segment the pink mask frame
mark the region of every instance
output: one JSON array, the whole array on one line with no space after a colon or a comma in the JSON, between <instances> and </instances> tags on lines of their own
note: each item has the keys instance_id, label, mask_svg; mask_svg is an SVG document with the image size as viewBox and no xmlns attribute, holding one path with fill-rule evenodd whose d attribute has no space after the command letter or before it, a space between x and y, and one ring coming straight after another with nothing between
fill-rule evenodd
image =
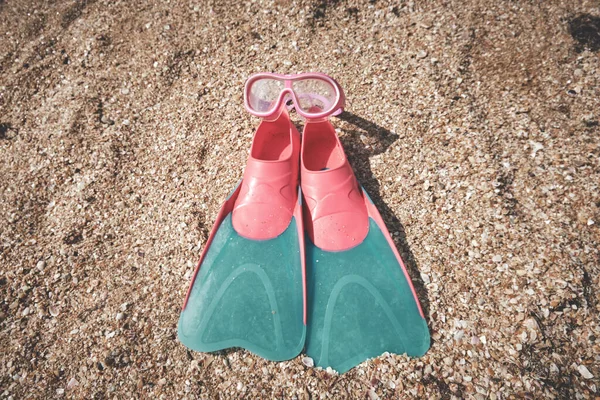
<instances>
[{"instance_id":1,"label":"pink mask frame","mask_svg":"<svg viewBox=\"0 0 600 400\"><path fill-rule=\"evenodd\" d=\"M286 106L287 99L291 99L293 103L293 107L299 115L308 120L317 120L324 119L332 115L337 115L342 112L345 105L345 96L342 87L331 77L325 74L319 73L306 73L286 75L262 72L250 76L246 82L244 90L244 105L249 113L260 118L267 119L275 118L280 114L282 107ZM304 111L300 106L299 97L293 89L293 82L309 79L323 80L335 89L335 100L332 102L326 100L321 96L317 94L304 94L304 96L310 96L330 105L324 110L316 113ZM251 90L254 84L261 79L277 80L284 83L284 87L276 98L268 111L263 112L255 110L250 103Z\"/></svg>"}]
</instances>

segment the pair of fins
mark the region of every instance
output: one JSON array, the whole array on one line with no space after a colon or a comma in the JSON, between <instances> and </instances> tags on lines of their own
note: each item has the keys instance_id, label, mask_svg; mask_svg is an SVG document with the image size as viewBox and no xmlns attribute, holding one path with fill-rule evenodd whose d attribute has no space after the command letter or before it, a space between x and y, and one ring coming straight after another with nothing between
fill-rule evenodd
<instances>
[{"instance_id":1,"label":"pair of fins","mask_svg":"<svg viewBox=\"0 0 600 400\"><path fill-rule=\"evenodd\" d=\"M280 361L294 358L304 350L316 365L343 373L364 361L387 352L417 357L423 355L430 346L429 330L409 276L392 239L378 211L357 181L334 129L329 121L307 122L301 139L284 108L276 121L262 121L255 135L243 179L221 208L191 282L179 321L178 337L183 344L193 350L209 352L235 347L244 348L266 359Z\"/></svg>"}]
</instances>

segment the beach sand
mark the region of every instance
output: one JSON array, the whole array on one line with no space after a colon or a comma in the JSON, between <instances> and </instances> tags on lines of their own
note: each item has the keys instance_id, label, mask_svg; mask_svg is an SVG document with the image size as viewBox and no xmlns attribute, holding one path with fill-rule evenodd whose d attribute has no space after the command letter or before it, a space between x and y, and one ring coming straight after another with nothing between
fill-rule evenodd
<instances>
[{"instance_id":1,"label":"beach sand","mask_svg":"<svg viewBox=\"0 0 600 400\"><path fill-rule=\"evenodd\" d=\"M339 0L288 1L56 1L0 0L0 399L43 398L284 398L289 399L394 398L598 398L600 373L600 191L600 7L598 1L455 1L399 2ZM241 177L257 120L244 111L242 89L247 76L262 71L285 73L320 71L337 78L347 93L346 113L333 120L358 178L378 206L407 263L432 334L432 349L421 359L386 354L338 376L306 366L305 354L286 362L268 362L242 349L210 354L190 352L176 340L177 322L191 276L221 203Z\"/></svg>"}]
</instances>

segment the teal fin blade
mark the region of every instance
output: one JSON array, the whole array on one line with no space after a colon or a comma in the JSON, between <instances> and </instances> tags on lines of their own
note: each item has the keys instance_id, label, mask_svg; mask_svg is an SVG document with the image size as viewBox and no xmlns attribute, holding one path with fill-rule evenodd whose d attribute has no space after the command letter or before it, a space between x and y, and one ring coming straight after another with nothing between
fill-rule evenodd
<instances>
[{"instance_id":1,"label":"teal fin blade","mask_svg":"<svg viewBox=\"0 0 600 400\"><path fill-rule=\"evenodd\" d=\"M384 235L374 220L369 218L369 233L363 242L350 250L341 252L328 252L317 248L306 236L306 260L308 291L308 306L309 314L306 352L314 361L316 366L332 368L340 373L345 372L364 361L387 352L417 357L424 355L430 345L430 336L426 321L421 315L408 281Z\"/></svg>"},{"instance_id":2,"label":"teal fin blade","mask_svg":"<svg viewBox=\"0 0 600 400\"><path fill-rule=\"evenodd\" d=\"M235 347L244 348L266 359L277 361L295 358L304 348L306 329L303 320L303 291L300 249L296 222L294 217L285 232L272 240L257 241L244 238L237 234L232 225L232 217L230 213L222 221L197 275L186 306L181 314L178 327L178 337L182 343L193 350L209 352Z\"/></svg>"}]
</instances>

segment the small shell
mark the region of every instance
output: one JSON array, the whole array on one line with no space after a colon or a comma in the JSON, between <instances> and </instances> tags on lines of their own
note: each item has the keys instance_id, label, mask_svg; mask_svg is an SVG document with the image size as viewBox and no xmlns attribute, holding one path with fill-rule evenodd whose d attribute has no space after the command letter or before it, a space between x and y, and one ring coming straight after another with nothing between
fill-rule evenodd
<instances>
[{"instance_id":1,"label":"small shell","mask_svg":"<svg viewBox=\"0 0 600 400\"><path fill-rule=\"evenodd\" d=\"M75 378L71 378L68 383L67 386L67 390L73 389L75 387L79 385L79 383Z\"/></svg>"},{"instance_id":2,"label":"small shell","mask_svg":"<svg viewBox=\"0 0 600 400\"><path fill-rule=\"evenodd\" d=\"M303 357L302 359L302 363L307 367L311 368L314 367L314 360L310 357Z\"/></svg>"},{"instance_id":3,"label":"small shell","mask_svg":"<svg viewBox=\"0 0 600 400\"><path fill-rule=\"evenodd\" d=\"M588 379L593 379L594 377L594 375L590 373L590 372L585 365L579 365L577 368L578 372L582 375L583 378Z\"/></svg>"},{"instance_id":4,"label":"small shell","mask_svg":"<svg viewBox=\"0 0 600 400\"><path fill-rule=\"evenodd\" d=\"M49 312L52 317L56 317L59 313L59 309L55 306L50 306L49 308Z\"/></svg>"},{"instance_id":5,"label":"small shell","mask_svg":"<svg viewBox=\"0 0 600 400\"><path fill-rule=\"evenodd\" d=\"M375 391L376 390L372 387L371 387L368 392L369 399L372 400L379 400L380 398Z\"/></svg>"}]
</instances>

